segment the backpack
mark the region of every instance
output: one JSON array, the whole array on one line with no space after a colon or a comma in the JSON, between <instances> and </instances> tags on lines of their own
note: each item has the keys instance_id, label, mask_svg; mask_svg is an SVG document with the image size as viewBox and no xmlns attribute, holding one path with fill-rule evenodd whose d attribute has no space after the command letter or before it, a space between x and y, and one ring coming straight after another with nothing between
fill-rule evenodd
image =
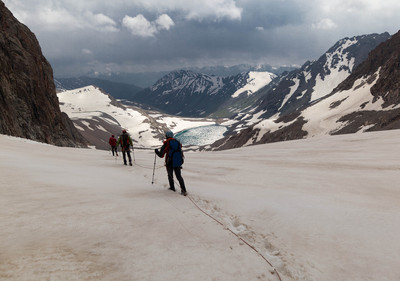
<instances>
[{"instance_id":1,"label":"backpack","mask_svg":"<svg viewBox=\"0 0 400 281\"><path fill-rule=\"evenodd\" d=\"M170 162L174 168L177 167L181 167L184 162L184 158L183 153L181 147L181 143L175 139L170 139L169 142L168 160L169 164Z\"/></svg>"},{"instance_id":2,"label":"backpack","mask_svg":"<svg viewBox=\"0 0 400 281\"><path fill-rule=\"evenodd\" d=\"M129 141L129 135L127 134L122 134L121 138L122 142L122 147L126 148L124 149L129 149L130 144Z\"/></svg>"},{"instance_id":3,"label":"backpack","mask_svg":"<svg viewBox=\"0 0 400 281\"><path fill-rule=\"evenodd\" d=\"M114 147L115 145L116 147L117 141L114 137L110 137L109 142L110 145Z\"/></svg>"}]
</instances>

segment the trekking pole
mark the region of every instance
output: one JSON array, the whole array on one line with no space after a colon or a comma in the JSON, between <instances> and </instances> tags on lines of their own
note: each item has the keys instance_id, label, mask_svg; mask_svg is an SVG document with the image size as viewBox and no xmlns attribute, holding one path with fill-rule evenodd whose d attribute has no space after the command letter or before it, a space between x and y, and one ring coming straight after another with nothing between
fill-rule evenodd
<instances>
[{"instance_id":1,"label":"trekking pole","mask_svg":"<svg viewBox=\"0 0 400 281\"><path fill-rule=\"evenodd\" d=\"M152 184L154 184L155 171L156 161L156 156L158 155L155 154L154 162L153 173L152 180Z\"/></svg>"}]
</instances>

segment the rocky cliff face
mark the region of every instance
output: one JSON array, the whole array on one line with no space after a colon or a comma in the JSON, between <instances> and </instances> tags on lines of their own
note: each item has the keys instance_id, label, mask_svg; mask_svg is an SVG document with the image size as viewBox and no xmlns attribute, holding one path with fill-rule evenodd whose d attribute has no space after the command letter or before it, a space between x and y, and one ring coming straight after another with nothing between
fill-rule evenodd
<instances>
[{"instance_id":1,"label":"rocky cliff face","mask_svg":"<svg viewBox=\"0 0 400 281\"><path fill-rule=\"evenodd\" d=\"M0 120L0 133L62 146L81 146L86 143L67 116L60 111L59 104L53 79L53 72L50 65L43 55L35 35L24 25L19 22L5 6L0 0Z\"/></svg>"}]
</instances>

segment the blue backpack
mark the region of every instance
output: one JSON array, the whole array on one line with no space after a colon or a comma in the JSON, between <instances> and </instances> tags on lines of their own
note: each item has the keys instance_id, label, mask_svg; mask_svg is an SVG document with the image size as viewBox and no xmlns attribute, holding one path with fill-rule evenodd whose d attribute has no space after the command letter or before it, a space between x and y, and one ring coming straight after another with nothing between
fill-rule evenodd
<instances>
[{"instance_id":1,"label":"blue backpack","mask_svg":"<svg viewBox=\"0 0 400 281\"><path fill-rule=\"evenodd\" d=\"M175 139L170 139L169 142L169 151L168 158L170 163L172 163L173 168L177 167L181 167L184 162L183 152L182 151L180 142Z\"/></svg>"}]
</instances>

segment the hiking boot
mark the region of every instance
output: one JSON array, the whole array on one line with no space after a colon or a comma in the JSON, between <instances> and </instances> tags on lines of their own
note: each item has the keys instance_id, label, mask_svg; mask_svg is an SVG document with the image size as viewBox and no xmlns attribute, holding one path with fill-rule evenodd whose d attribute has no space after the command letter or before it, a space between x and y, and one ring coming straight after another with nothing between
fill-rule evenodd
<instances>
[{"instance_id":1,"label":"hiking boot","mask_svg":"<svg viewBox=\"0 0 400 281\"><path fill-rule=\"evenodd\" d=\"M185 191L181 191L181 193L183 196L187 196L187 192Z\"/></svg>"},{"instance_id":2,"label":"hiking boot","mask_svg":"<svg viewBox=\"0 0 400 281\"><path fill-rule=\"evenodd\" d=\"M130 162L129 165L132 166L132 162Z\"/></svg>"},{"instance_id":3,"label":"hiking boot","mask_svg":"<svg viewBox=\"0 0 400 281\"><path fill-rule=\"evenodd\" d=\"M175 192L176 191L175 188L170 188L168 189Z\"/></svg>"},{"instance_id":4,"label":"hiking boot","mask_svg":"<svg viewBox=\"0 0 400 281\"><path fill-rule=\"evenodd\" d=\"M126 161L124 164L125 165L127 165Z\"/></svg>"}]
</instances>

